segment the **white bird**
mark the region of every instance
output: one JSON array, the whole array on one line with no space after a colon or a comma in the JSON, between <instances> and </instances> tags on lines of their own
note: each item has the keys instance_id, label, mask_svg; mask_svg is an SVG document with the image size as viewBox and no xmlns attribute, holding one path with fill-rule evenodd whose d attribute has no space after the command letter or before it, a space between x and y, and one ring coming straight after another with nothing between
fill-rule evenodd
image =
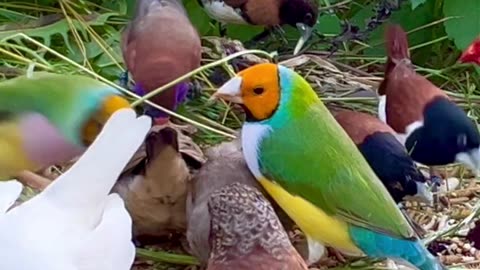
<instances>
[{"instance_id":1,"label":"white bird","mask_svg":"<svg viewBox=\"0 0 480 270\"><path fill-rule=\"evenodd\" d=\"M132 222L121 198L116 194L108 194L123 169L142 143L151 126L151 119L143 115L138 118L132 109L123 109L112 115L95 141L72 167L48 186L43 192L11 210L7 211L21 193L22 185L15 181L0 183L0 269L19 270L127 270L131 268L135 255L135 248L132 242Z\"/></svg>"}]
</instances>

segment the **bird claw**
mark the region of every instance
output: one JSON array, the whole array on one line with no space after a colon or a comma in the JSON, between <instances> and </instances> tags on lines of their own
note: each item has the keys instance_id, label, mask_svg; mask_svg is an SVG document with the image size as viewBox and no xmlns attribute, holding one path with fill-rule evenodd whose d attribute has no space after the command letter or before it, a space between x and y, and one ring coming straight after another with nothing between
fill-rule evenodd
<instances>
[{"instance_id":1,"label":"bird claw","mask_svg":"<svg viewBox=\"0 0 480 270\"><path fill-rule=\"evenodd\" d=\"M119 80L119 85L124 88L127 89L128 89L128 85L129 79L128 70L125 71L120 73Z\"/></svg>"},{"instance_id":2,"label":"bird claw","mask_svg":"<svg viewBox=\"0 0 480 270\"><path fill-rule=\"evenodd\" d=\"M200 97L202 93L203 88L201 84L198 81L194 80L193 81L188 83L188 86L189 90L187 93L186 99L189 101L191 101Z\"/></svg>"},{"instance_id":3,"label":"bird claw","mask_svg":"<svg viewBox=\"0 0 480 270\"><path fill-rule=\"evenodd\" d=\"M440 187L443 179L439 176L435 175L432 175L430 179L432 186L436 187L436 188Z\"/></svg>"}]
</instances>

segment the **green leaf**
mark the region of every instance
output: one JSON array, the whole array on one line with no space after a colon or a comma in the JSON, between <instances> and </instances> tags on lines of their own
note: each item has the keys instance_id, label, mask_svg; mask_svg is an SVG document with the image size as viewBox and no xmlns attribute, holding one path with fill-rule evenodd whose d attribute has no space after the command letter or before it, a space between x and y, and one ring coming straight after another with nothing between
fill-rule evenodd
<instances>
[{"instance_id":1,"label":"green leaf","mask_svg":"<svg viewBox=\"0 0 480 270\"><path fill-rule=\"evenodd\" d=\"M316 26L317 31L323 34L328 34L335 35L340 34L342 30L339 18L334 14L327 14L320 17Z\"/></svg>"},{"instance_id":2,"label":"green leaf","mask_svg":"<svg viewBox=\"0 0 480 270\"><path fill-rule=\"evenodd\" d=\"M412 10L416 9L419 6L427 1L428 0L410 0L411 4L411 6Z\"/></svg>"},{"instance_id":3,"label":"green leaf","mask_svg":"<svg viewBox=\"0 0 480 270\"><path fill-rule=\"evenodd\" d=\"M401 9L393 13L390 19L390 23L395 23L401 25L405 31L409 31L413 29L430 23L435 20L432 10L433 10L435 0L427 0L426 3L412 11L409 6L409 3L403 4ZM385 55L384 42L384 29L385 25L384 23L371 33L368 44L372 46L364 51L366 55L374 56ZM432 28L426 28L408 35L409 43L409 47L413 46L433 40L432 39Z\"/></svg>"},{"instance_id":4,"label":"green leaf","mask_svg":"<svg viewBox=\"0 0 480 270\"><path fill-rule=\"evenodd\" d=\"M458 49L463 50L467 48L468 46L480 32L480 4L478 0L467 0L457 1L447 0L449 1L444 1L443 10L445 17L456 16L460 18L454 18L449 20L444 23L446 32L451 39L453 39L455 44Z\"/></svg>"},{"instance_id":5,"label":"green leaf","mask_svg":"<svg viewBox=\"0 0 480 270\"><path fill-rule=\"evenodd\" d=\"M230 24L232 25L227 25L227 36L233 39L237 39L243 42L247 41L251 39L264 31L264 27L260 26L244 25L238 25Z\"/></svg>"},{"instance_id":6,"label":"green leaf","mask_svg":"<svg viewBox=\"0 0 480 270\"><path fill-rule=\"evenodd\" d=\"M210 22L210 18L199 4L197 0L184 0L183 3L188 14L191 22L196 28L200 35L204 35L211 34L212 31L215 31L214 27Z\"/></svg>"}]
</instances>

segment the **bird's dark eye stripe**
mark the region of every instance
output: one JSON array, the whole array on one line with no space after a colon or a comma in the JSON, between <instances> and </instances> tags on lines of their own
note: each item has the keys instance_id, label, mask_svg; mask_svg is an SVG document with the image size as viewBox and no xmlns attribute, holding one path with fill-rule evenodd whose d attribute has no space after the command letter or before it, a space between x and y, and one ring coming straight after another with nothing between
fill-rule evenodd
<instances>
[{"instance_id":1,"label":"bird's dark eye stripe","mask_svg":"<svg viewBox=\"0 0 480 270\"><path fill-rule=\"evenodd\" d=\"M253 89L254 93L258 95L262 94L264 92L264 88L260 87L257 87Z\"/></svg>"}]
</instances>

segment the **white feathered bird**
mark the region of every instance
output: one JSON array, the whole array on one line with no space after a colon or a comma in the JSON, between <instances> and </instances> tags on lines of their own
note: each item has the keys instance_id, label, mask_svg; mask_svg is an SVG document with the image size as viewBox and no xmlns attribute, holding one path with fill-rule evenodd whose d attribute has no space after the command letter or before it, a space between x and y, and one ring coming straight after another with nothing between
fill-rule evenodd
<instances>
[{"instance_id":1,"label":"white feathered bird","mask_svg":"<svg viewBox=\"0 0 480 270\"><path fill-rule=\"evenodd\" d=\"M74 165L66 172L35 197L9 211L8 210L21 193L22 186L18 181L0 182L0 269L19 270L126 270L131 268L135 254L135 248L131 240L132 222L121 198L116 194L108 194L124 167L142 143L151 125L150 117L142 116L138 118L132 109L122 109L112 116L94 142Z\"/></svg>"}]
</instances>

